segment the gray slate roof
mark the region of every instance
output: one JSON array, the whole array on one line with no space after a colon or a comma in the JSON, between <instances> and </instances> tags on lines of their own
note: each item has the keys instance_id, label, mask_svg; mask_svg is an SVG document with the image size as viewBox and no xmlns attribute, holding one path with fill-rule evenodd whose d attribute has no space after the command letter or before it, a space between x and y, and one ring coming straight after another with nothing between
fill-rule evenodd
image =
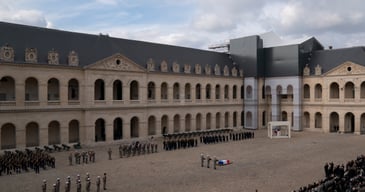
<instances>
[{"instance_id":1,"label":"gray slate roof","mask_svg":"<svg viewBox=\"0 0 365 192\"><path fill-rule=\"evenodd\" d=\"M347 61L349 61L365 66L365 47L352 47L350 48L333 49L321 50L315 51L312 55L309 65L310 69L311 67L311 72L314 73L314 68L319 64L322 68L322 73L325 73Z\"/></svg>"},{"instance_id":2,"label":"gray slate roof","mask_svg":"<svg viewBox=\"0 0 365 192\"><path fill-rule=\"evenodd\" d=\"M182 69L185 64L190 64L193 69L195 64L200 64L203 70L206 63L212 66L212 72L216 64L220 65L221 72L226 64L230 70L233 66L233 62L229 58L227 54L197 49L168 45L132 40L111 37L104 35L94 35L50 29L23 25L0 22L0 46L8 45L14 48L15 52L15 62L20 63L25 63L24 57L26 48L37 48L38 52L38 63L47 64L48 52L53 49L59 53L59 61L61 65L67 65L67 60L69 52L73 50L79 55L79 66L83 67L110 56L117 53L121 53L138 64L145 68L148 59L152 58L156 64L158 70L163 59L168 63L170 72L173 62L177 62Z\"/></svg>"}]
</instances>

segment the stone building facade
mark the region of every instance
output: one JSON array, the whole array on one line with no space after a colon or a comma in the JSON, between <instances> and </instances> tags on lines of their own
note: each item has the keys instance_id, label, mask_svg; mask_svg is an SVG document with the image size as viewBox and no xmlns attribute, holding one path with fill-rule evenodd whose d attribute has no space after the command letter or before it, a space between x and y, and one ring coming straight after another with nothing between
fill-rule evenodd
<instances>
[{"instance_id":1,"label":"stone building facade","mask_svg":"<svg viewBox=\"0 0 365 192\"><path fill-rule=\"evenodd\" d=\"M227 52L217 52L115 38L104 35L91 35L40 28L0 22L0 100L0 149L22 148L58 144L79 143L89 145L100 143L115 143L165 134L231 128L264 129L269 121L290 121L293 130L298 131L307 130L325 132L340 132L361 134L365 132L365 114L363 110L365 98L365 56L363 47L329 50L325 50L321 44L314 38L295 44L275 45L269 44L270 38L262 36L252 36L229 40Z\"/></svg>"}]
</instances>

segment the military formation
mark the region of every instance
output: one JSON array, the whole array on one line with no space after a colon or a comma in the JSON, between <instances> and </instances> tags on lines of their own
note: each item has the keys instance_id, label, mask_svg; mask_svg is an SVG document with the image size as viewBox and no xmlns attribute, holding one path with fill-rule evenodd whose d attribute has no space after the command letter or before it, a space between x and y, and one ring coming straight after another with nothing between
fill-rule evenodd
<instances>
[{"instance_id":1,"label":"military formation","mask_svg":"<svg viewBox=\"0 0 365 192\"><path fill-rule=\"evenodd\" d=\"M208 155L204 156L204 155L202 152L200 156L201 162L201 167L204 167L204 163L206 160L206 167L208 168L212 167L210 165L212 161L213 169L216 169L217 168L218 160L216 156L213 157L213 158Z\"/></svg>"},{"instance_id":2,"label":"military formation","mask_svg":"<svg viewBox=\"0 0 365 192\"><path fill-rule=\"evenodd\" d=\"M358 191L365 191L365 155L360 155L354 160L348 161L346 164L336 165L332 162L328 163L325 163L324 168L325 178L313 183L306 186L301 187L297 190L294 190L294 192L298 191L299 192L312 192L341 191L351 192Z\"/></svg>"},{"instance_id":3,"label":"military formation","mask_svg":"<svg viewBox=\"0 0 365 192\"><path fill-rule=\"evenodd\" d=\"M93 190L99 192L103 190L107 190L106 184L107 180L107 175L105 172L102 177L98 176L97 176L94 184L91 178L89 173L86 173L84 188L86 190L82 190L83 188L81 176L78 173L76 177L73 182L70 175L65 179L64 190L66 192L71 192L72 185L75 185L74 189L75 188L77 192L86 191L84 192L89 192ZM60 178L57 178L55 183L48 188L50 189L54 192L60 192L61 190L61 182ZM41 186L42 192L44 192L48 191L47 180L44 179ZM94 188L91 186L95 184Z\"/></svg>"},{"instance_id":4,"label":"military formation","mask_svg":"<svg viewBox=\"0 0 365 192\"><path fill-rule=\"evenodd\" d=\"M154 142L150 141L134 141L130 143L128 143L120 144L118 148L119 156L121 158L126 157L130 157L135 156L148 154L153 153L157 153L158 151L158 144ZM108 159L111 160L112 158L112 151L110 147L108 150Z\"/></svg>"},{"instance_id":5,"label":"military formation","mask_svg":"<svg viewBox=\"0 0 365 192\"><path fill-rule=\"evenodd\" d=\"M39 173L41 169L45 170L47 167L51 168L55 168L55 158L45 151L37 147L35 150L26 149L25 151L15 150L17 151L4 151L4 155L0 155L0 176L5 175L18 174L24 172L35 171L35 173Z\"/></svg>"},{"instance_id":6,"label":"military formation","mask_svg":"<svg viewBox=\"0 0 365 192\"><path fill-rule=\"evenodd\" d=\"M95 163L95 151L91 150L87 151L78 151L70 152L68 157L69 163L69 165L73 165L73 160L75 163L76 165L92 163ZM74 160L73 159L74 156Z\"/></svg>"}]
</instances>

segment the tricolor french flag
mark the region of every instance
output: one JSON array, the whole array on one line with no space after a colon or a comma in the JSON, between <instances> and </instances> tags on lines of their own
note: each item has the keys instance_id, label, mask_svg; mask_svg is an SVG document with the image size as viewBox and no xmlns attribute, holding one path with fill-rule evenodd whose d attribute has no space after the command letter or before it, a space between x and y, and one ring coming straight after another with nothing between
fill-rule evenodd
<instances>
[{"instance_id":1,"label":"tricolor french flag","mask_svg":"<svg viewBox=\"0 0 365 192\"><path fill-rule=\"evenodd\" d=\"M218 163L218 165L227 165L231 164L231 161L229 160L219 160Z\"/></svg>"}]
</instances>

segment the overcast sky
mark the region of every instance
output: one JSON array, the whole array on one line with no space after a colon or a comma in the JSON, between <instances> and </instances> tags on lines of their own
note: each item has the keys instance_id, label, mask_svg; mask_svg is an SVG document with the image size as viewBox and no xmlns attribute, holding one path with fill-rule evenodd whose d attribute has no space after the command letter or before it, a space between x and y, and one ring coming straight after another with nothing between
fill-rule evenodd
<instances>
[{"instance_id":1,"label":"overcast sky","mask_svg":"<svg viewBox=\"0 0 365 192\"><path fill-rule=\"evenodd\" d=\"M146 41L205 49L210 45L226 41L230 39L251 35L262 34L266 32L273 31L283 39L289 40L315 37L326 47L331 46L338 48L365 45L365 0L305 0L301 1L287 0L162 0L0 0L0 21L10 22L84 33L97 34L101 33L116 37Z\"/></svg>"}]
</instances>

